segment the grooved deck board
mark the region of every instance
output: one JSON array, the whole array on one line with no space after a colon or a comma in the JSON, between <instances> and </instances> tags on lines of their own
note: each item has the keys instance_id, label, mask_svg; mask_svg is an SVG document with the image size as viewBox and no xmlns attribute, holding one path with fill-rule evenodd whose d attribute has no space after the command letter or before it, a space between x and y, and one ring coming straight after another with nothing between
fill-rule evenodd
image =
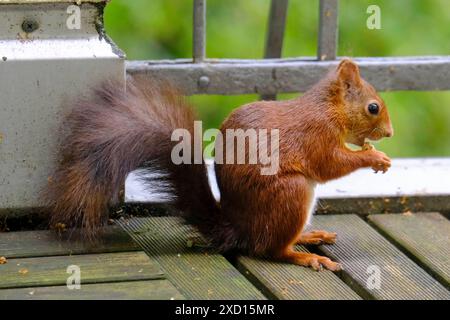
<instances>
[{"instance_id":1,"label":"grooved deck board","mask_svg":"<svg viewBox=\"0 0 450 320\"><path fill-rule=\"evenodd\" d=\"M421 213L412 215L390 214L369 215L369 220L384 232L392 239L417 259L428 268L449 288L450 286L450 221L438 213Z\"/></svg>"},{"instance_id":2,"label":"grooved deck board","mask_svg":"<svg viewBox=\"0 0 450 320\"><path fill-rule=\"evenodd\" d=\"M177 290L168 280L161 279L159 280L124 282L92 284L81 285L81 290L70 290L65 286L42 287L24 288L8 289L0 290L0 300L92 300L135 300L154 300L159 299L163 300L174 299L183 299L183 297Z\"/></svg>"},{"instance_id":3,"label":"grooved deck board","mask_svg":"<svg viewBox=\"0 0 450 320\"><path fill-rule=\"evenodd\" d=\"M4 256L11 259L14 258L31 257L54 256L78 254L96 253L117 252L138 250L139 246L131 240L131 238L117 226L105 227L105 231L97 244L92 244L71 240L62 240L57 236L55 232L49 231L36 231L6 232L0 233L0 256Z\"/></svg>"},{"instance_id":4,"label":"grooved deck board","mask_svg":"<svg viewBox=\"0 0 450 320\"><path fill-rule=\"evenodd\" d=\"M50 286L65 285L68 278L71 274L66 271L68 267L74 265L80 268L81 280L83 284L111 282L140 280L159 279L163 278L164 274L157 263L153 261L143 252L127 252L123 253L113 253L46 257L10 259L6 264L0 265L0 289L5 288L11 288L41 286Z\"/></svg>"},{"instance_id":5,"label":"grooved deck board","mask_svg":"<svg viewBox=\"0 0 450 320\"><path fill-rule=\"evenodd\" d=\"M278 299L309 300L344 300L351 299L354 300L362 298L357 294L332 272L327 270L319 272L296 265L260 260L242 256L238 258L239 267L242 271L250 274L253 279ZM297 246L298 251L308 252L303 246Z\"/></svg>"},{"instance_id":6,"label":"grooved deck board","mask_svg":"<svg viewBox=\"0 0 450 320\"><path fill-rule=\"evenodd\" d=\"M206 248L188 248L187 243L189 238L199 236L193 227L183 223L181 219L173 217L157 217L153 218L137 218L126 221L119 221L119 223L145 251L150 257L158 262L166 273L168 278L187 299L265 299L264 295L256 288L236 269L221 255L208 252Z\"/></svg>"},{"instance_id":7,"label":"grooved deck board","mask_svg":"<svg viewBox=\"0 0 450 320\"><path fill-rule=\"evenodd\" d=\"M430 275L416 264L362 219L355 215L332 215L330 216L316 216L313 220L313 228L325 230L338 233L337 243L333 245L319 247L330 257L343 264L345 272L375 299L450 299L450 292ZM380 288L369 289L368 284L372 283L374 272L378 267L380 271Z\"/></svg>"}]
</instances>

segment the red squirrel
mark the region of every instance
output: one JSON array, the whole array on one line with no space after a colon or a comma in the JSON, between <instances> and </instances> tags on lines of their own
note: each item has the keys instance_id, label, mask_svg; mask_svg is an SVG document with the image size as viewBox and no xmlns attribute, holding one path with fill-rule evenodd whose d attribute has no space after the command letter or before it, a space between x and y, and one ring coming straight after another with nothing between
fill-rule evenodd
<instances>
[{"instance_id":1,"label":"red squirrel","mask_svg":"<svg viewBox=\"0 0 450 320\"><path fill-rule=\"evenodd\" d=\"M360 77L359 68L352 60L344 59L318 83L300 97L284 101L259 101L248 104L234 110L221 126L221 133L228 129L279 129L279 169L274 175L260 175L260 165L248 164L214 164L221 197L220 203L216 203L209 186L205 164L173 164L171 152L176 142L170 140L174 129L184 128L192 132L195 118L192 108L178 92L166 83L129 78L126 90L119 90L113 82L95 90L93 97L79 101L68 116L65 125L69 132L63 143L60 161L46 191L52 224L64 224L70 227L82 227L87 238L92 239L108 218L108 209L120 203L120 196L127 174L139 168L148 173L144 178L147 186L161 185L169 191L188 222L194 224L219 252L233 251L319 269L340 270L340 265L326 257L311 253L299 252L294 249L295 244L333 244L337 234L322 231L302 232L314 208L314 190L316 185L344 176L360 168L368 167L385 172L392 163L387 156L366 143L366 139L375 140L394 135L386 105L372 86ZM362 146L361 150L355 151L348 149L346 143Z\"/></svg>"}]
</instances>

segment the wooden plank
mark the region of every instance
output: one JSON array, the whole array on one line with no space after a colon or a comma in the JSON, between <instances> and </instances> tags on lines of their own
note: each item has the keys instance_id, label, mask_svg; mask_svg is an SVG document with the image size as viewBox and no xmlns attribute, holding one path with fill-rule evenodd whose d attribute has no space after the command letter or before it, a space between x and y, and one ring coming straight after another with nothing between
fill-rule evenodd
<instances>
[{"instance_id":1,"label":"wooden plank","mask_svg":"<svg viewBox=\"0 0 450 320\"><path fill-rule=\"evenodd\" d=\"M165 280L152 280L148 281L140 281L94 284L81 285L79 290L70 290L65 286L41 287L8 289L0 290L0 300L154 300L183 299L183 297L169 281Z\"/></svg>"},{"instance_id":2,"label":"wooden plank","mask_svg":"<svg viewBox=\"0 0 450 320\"><path fill-rule=\"evenodd\" d=\"M67 272L68 266L75 266L79 267L82 284L109 282L142 280L155 279L162 279L164 275L159 266L155 261L150 260L148 256L143 252L127 252L123 253L90 254L84 255L10 259L6 264L0 265L0 289L5 288L11 288L41 286L50 286L65 285L69 277L73 273Z\"/></svg>"},{"instance_id":3,"label":"wooden plank","mask_svg":"<svg viewBox=\"0 0 450 320\"><path fill-rule=\"evenodd\" d=\"M119 221L120 225L131 235L136 242L140 244L147 254L158 262L166 273L168 278L182 293L186 298L193 299L264 299L264 295L256 288L222 256L211 252L205 248L189 248L187 240L200 237L192 226L184 224L181 219L173 217L157 217L153 218L136 218L126 221Z\"/></svg>"},{"instance_id":4,"label":"wooden plank","mask_svg":"<svg viewBox=\"0 0 450 320\"><path fill-rule=\"evenodd\" d=\"M422 195L413 195L381 197L353 197L345 198L341 197L331 198L320 198L316 210L317 214L340 214L357 213L363 215L385 213L395 213L401 212L406 213L410 212L437 211L441 211L450 212L450 195L437 195L433 196L424 194ZM374 185L371 181L370 185ZM387 183L382 184L387 186Z\"/></svg>"},{"instance_id":5,"label":"wooden plank","mask_svg":"<svg viewBox=\"0 0 450 320\"><path fill-rule=\"evenodd\" d=\"M310 300L334 300L361 299L359 295L357 294L332 272L327 270L317 272L311 269L294 265L261 260L247 257L238 257L238 265L241 271L248 275L248 276L256 286L261 287L270 296L277 299ZM304 247L298 246L296 250L308 252Z\"/></svg>"},{"instance_id":6,"label":"wooden plank","mask_svg":"<svg viewBox=\"0 0 450 320\"><path fill-rule=\"evenodd\" d=\"M197 64L185 59L179 60L127 61L127 72L148 77L152 79L167 79L172 82L187 95L196 94L273 94L285 92L304 92L321 79L332 68L336 67L339 61L316 61L316 57L307 57L305 58L252 60L243 60L205 59L203 63ZM450 74L450 56L422 57L352 58L359 64L362 76L379 91L408 90L450 90L449 78ZM200 77L208 77L209 81L207 87L199 81Z\"/></svg>"},{"instance_id":7,"label":"wooden plank","mask_svg":"<svg viewBox=\"0 0 450 320\"><path fill-rule=\"evenodd\" d=\"M206 0L194 0L193 9L193 54L194 62L199 62L203 61L206 55Z\"/></svg>"},{"instance_id":8,"label":"wooden plank","mask_svg":"<svg viewBox=\"0 0 450 320\"><path fill-rule=\"evenodd\" d=\"M369 221L372 223L397 244L409 252L411 258L417 262L429 271L450 290L450 221L438 213L419 213L421 214L403 215L397 214L375 215L369 216Z\"/></svg>"},{"instance_id":9,"label":"wooden plank","mask_svg":"<svg viewBox=\"0 0 450 320\"><path fill-rule=\"evenodd\" d=\"M266 59L271 58L280 58L282 54L282 50L285 30L286 20L288 5L288 0L272 0L270 10L267 33L264 58ZM276 100L276 94L272 94L270 95L262 95L261 98L263 100Z\"/></svg>"},{"instance_id":10,"label":"wooden plank","mask_svg":"<svg viewBox=\"0 0 450 320\"><path fill-rule=\"evenodd\" d=\"M288 0L272 0L271 3L267 35L265 49L265 53L264 58L280 58L281 56L284 37L288 4Z\"/></svg>"},{"instance_id":11,"label":"wooden plank","mask_svg":"<svg viewBox=\"0 0 450 320\"><path fill-rule=\"evenodd\" d=\"M336 59L337 52L338 26L338 0L320 0L319 5L319 25L318 48L318 60L322 61L325 60L332 60Z\"/></svg>"},{"instance_id":12,"label":"wooden plank","mask_svg":"<svg viewBox=\"0 0 450 320\"><path fill-rule=\"evenodd\" d=\"M106 227L104 234L97 243L93 244L71 240L62 240L57 236L55 232L49 231L36 231L8 232L0 233L0 255L9 258L34 257L94 253L103 253L139 250L139 246L132 241L130 237L117 226Z\"/></svg>"},{"instance_id":13,"label":"wooden plank","mask_svg":"<svg viewBox=\"0 0 450 320\"><path fill-rule=\"evenodd\" d=\"M367 297L378 299L450 299L450 292L430 275L416 264L368 224L356 215L332 215L328 216L315 216L313 223L313 229L322 229L333 232L337 232L338 236L337 243L333 245L319 247L323 252L335 260L343 264L345 274L367 293ZM378 271L380 283L376 282Z\"/></svg>"}]
</instances>

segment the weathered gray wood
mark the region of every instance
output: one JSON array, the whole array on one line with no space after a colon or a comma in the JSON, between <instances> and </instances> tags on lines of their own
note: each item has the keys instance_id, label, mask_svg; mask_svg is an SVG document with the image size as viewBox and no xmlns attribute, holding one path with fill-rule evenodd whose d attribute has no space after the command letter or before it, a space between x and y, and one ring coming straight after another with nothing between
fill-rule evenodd
<instances>
[{"instance_id":1,"label":"weathered gray wood","mask_svg":"<svg viewBox=\"0 0 450 320\"><path fill-rule=\"evenodd\" d=\"M183 297L169 281L165 280L151 280L149 281L139 281L82 285L80 290L70 290L65 286L41 287L10 289L0 290L0 300L154 300L183 299Z\"/></svg>"},{"instance_id":2,"label":"weathered gray wood","mask_svg":"<svg viewBox=\"0 0 450 320\"><path fill-rule=\"evenodd\" d=\"M281 58L284 36L288 4L288 0L272 0L271 5L268 24L267 36L266 41L264 58ZM276 100L276 94L272 94L270 95L262 95L261 98L263 100Z\"/></svg>"},{"instance_id":3,"label":"weathered gray wood","mask_svg":"<svg viewBox=\"0 0 450 320\"><path fill-rule=\"evenodd\" d=\"M199 236L192 227L183 223L180 218L170 217L157 217L153 218L137 218L126 221L119 221L120 225L131 235L136 242L140 244L147 254L158 262L166 273L168 278L183 294L186 298L195 299L264 299L262 293L257 289L222 256L210 252L205 248L188 248L188 240Z\"/></svg>"},{"instance_id":4,"label":"weathered gray wood","mask_svg":"<svg viewBox=\"0 0 450 320\"><path fill-rule=\"evenodd\" d=\"M265 49L264 58L280 58L281 56L283 44L288 4L288 0L272 0L271 5L268 24L268 28Z\"/></svg>"},{"instance_id":5,"label":"weathered gray wood","mask_svg":"<svg viewBox=\"0 0 450 320\"><path fill-rule=\"evenodd\" d=\"M71 273L67 273L67 268L74 265L80 268L82 284L125 281L156 279L164 278L164 274L157 263L149 258L144 252L126 252L124 253L114 253L48 257L32 258L9 259L7 263L0 266L0 289L39 286L50 286L65 285L67 280Z\"/></svg>"},{"instance_id":6,"label":"weathered gray wood","mask_svg":"<svg viewBox=\"0 0 450 320\"><path fill-rule=\"evenodd\" d=\"M206 51L206 0L194 0L193 23L193 57L195 62L199 62L205 59Z\"/></svg>"},{"instance_id":7,"label":"weathered gray wood","mask_svg":"<svg viewBox=\"0 0 450 320\"><path fill-rule=\"evenodd\" d=\"M318 48L318 60L332 60L336 59L337 52L338 30L338 0L320 0L319 5L319 25Z\"/></svg>"},{"instance_id":8,"label":"weathered gray wood","mask_svg":"<svg viewBox=\"0 0 450 320\"><path fill-rule=\"evenodd\" d=\"M35 257L91 253L102 253L139 250L139 246L131 240L131 239L120 227L114 226L104 228L104 233L97 243L93 244L71 240L61 240L53 231L34 231L12 232L6 232L0 233L0 255L9 258Z\"/></svg>"},{"instance_id":9,"label":"weathered gray wood","mask_svg":"<svg viewBox=\"0 0 450 320\"><path fill-rule=\"evenodd\" d=\"M392 240L403 248L408 251L411 258L417 261L428 270L444 284L449 290L450 286L450 221L438 213L422 213L420 214L405 215L397 214L375 215L369 216L369 220Z\"/></svg>"},{"instance_id":10,"label":"weathered gray wood","mask_svg":"<svg viewBox=\"0 0 450 320\"><path fill-rule=\"evenodd\" d=\"M378 197L352 197L346 198L340 197L319 199L316 209L316 214L341 214L354 213L362 215L382 213L409 212L437 211L450 212L450 199L448 195L434 196L429 195L417 196L408 196Z\"/></svg>"},{"instance_id":11,"label":"weathered gray wood","mask_svg":"<svg viewBox=\"0 0 450 320\"><path fill-rule=\"evenodd\" d=\"M450 292L430 275L416 264L368 224L356 215L332 215L328 216L318 216L313 219L313 229L324 229L338 234L337 243L333 245L319 247L323 252L343 265L345 275L361 289L365 290L367 297L372 297L376 299L450 299ZM378 270L380 276L379 289L375 280Z\"/></svg>"},{"instance_id":12,"label":"weathered gray wood","mask_svg":"<svg viewBox=\"0 0 450 320\"><path fill-rule=\"evenodd\" d=\"M246 94L250 93L263 94L274 94L284 92L302 92L308 89L326 74L329 70L337 65L338 61L317 61L313 58L297 59L237 60L221 60L207 59L203 64L192 64L190 60L160 61L128 61L127 66L128 73L144 75L153 78L170 79L187 94ZM361 67L362 76L372 84L380 91L399 90L450 90L450 56L431 56L429 57L378 58L353 58ZM203 76L207 76L209 80L208 85L201 84L198 79Z\"/></svg>"},{"instance_id":13,"label":"weathered gray wood","mask_svg":"<svg viewBox=\"0 0 450 320\"><path fill-rule=\"evenodd\" d=\"M255 259L243 256L238 258L238 266L242 272L252 279L254 284L262 289L268 296L279 299L307 300L331 300L362 299L357 294L332 272L327 270L317 272L311 269L295 265ZM307 252L305 248L298 246L296 250Z\"/></svg>"}]
</instances>

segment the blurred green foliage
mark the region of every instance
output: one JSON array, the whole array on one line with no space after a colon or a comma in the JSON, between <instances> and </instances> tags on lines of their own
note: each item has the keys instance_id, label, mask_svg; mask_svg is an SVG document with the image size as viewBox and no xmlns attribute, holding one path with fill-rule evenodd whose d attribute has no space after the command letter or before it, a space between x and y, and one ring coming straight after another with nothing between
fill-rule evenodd
<instances>
[{"instance_id":1,"label":"blurred green foliage","mask_svg":"<svg viewBox=\"0 0 450 320\"><path fill-rule=\"evenodd\" d=\"M448 0L340 0L339 56L395 56L450 55L450 4ZM112 0L107 8L105 18L107 31L117 44L126 52L128 59L161 59L190 58L192 51L192 0ZM377 147L394 157L435 156L450 156L450 92L390 92L381 94L389 107L395 130L395 136L380 143ZM208 0L207 15L207 56L211 58L262 58L270 0ZM283 53L283 57L316 56L318 13L318 0L290 0ZM232 109L259 98L254 95L239 96L195 96L190 98L196 106L200 116L204 121L204 129L218 126ZM366 27L367 7L374 3L381 8L382 28L378 30L370 30ZM284 94L279 96L280 99L293 96Z\"/></svg>"}]
</instances>

